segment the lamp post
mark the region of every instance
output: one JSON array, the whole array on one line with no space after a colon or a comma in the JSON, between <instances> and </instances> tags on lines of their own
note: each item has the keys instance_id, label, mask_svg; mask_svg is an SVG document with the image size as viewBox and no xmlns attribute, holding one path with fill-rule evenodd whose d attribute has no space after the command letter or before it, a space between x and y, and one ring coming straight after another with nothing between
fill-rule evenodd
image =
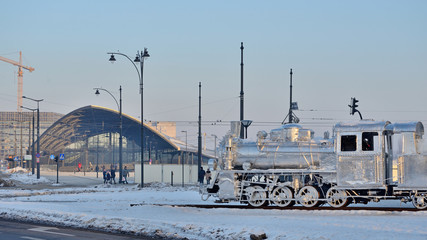
<instances>
[{"instance_id":1,"label":"lamp post","mask_svg":"<svg viewBox=\"0 0 427 240\"><path fill-rule=\"evenodd\" d=\"M106 54L111 54L111 56L109 60L111 62L115 62L116 60L114 54L120 55L126 57L133 65L138 73L140 85L141 105L141 127L140 131L141 137L140 142L141 140L141 154L140 158L141 162L141 188L145 187L144 186L144 153L143 146L144 148L143 125L143 119L144 121L143 114L143 75L144 59L151 56L148 53L147 48L144 48L144 51L137 51L136 57L135 57L134 61L131 60L127 55L117 52L109 52ZM139 62L140 64L140 71L139 71L137 66L134 62Z\"/></svg>"},{"instance_id":2,"label":"lamp post","mask_svg":"<svg viewBox=\"0 0 427 240\"><path fill-rule=\"evenodd\" d=\"M250 120L241 120L241 123L245 129L245 134L246 136L243 138L247 138L247 129L251 124L253 122Z\"/></svg>"},{"instance_id":3,"label":"lamp post","mask_svg":"<svg viewBox=\"0 0 427 240\"><path fill-rule=\"evenodd\" d=\"M184 187L184 159L182 162L182 187ZM186 159L186 154L188 153L187 149L188 151L187 144L187 131L186 131L180 131L184 133L185 132L186 138L186 151L184 155L185 157L185 161Z\"/></svg>"},{"instance_id":4,"label":"lamp post","mask_svg":"<svg viewBox=\"0 0 427 240\"><path fill-rule=\"evenodd\" d=\"M34 151L35 131L35 119L34 112L38 110L37 109L33 109L22 106L19 107L29 110L33 112L32 117L32 147L31 151L32 157L32 175L34 175L35 171L35 155Z\"/></svg>"},{"instance_id":5,"label":"lamp post","mask_svg":"<svg viewBox=\"0 0 427 240\"><path fill-rule=\"evenodd\" d=\"M22 96L22 98L31 100L37 102L37 156L41 156L40 155L40 143L39 139L40 135L40 119L39 103L45 99L35 99L24 96ZM37 157L37 179L40 179L40 162L39 157Z\"/></svg>"},{"instance_id":6,"label":"lamp post","mask_svg":"<svg viewBox=\"0 0 427 240\"><path fill-rule=\"evenodd\" d=\"M118 103L116 99L113 94L112 94L107 90L103 88L94 88L94 90L96 90L95 94L98 95L100 94L99 90L101 90L107 92L115 101L119 110L119 118L120 124L119 129L120 127L119 146L119 183L122 183L122 177L123 179L122 172L122 144L123 146L122 137L122 88L121 85L119 89L120 95L120 103Z\"/></svg>"}]
</instances>

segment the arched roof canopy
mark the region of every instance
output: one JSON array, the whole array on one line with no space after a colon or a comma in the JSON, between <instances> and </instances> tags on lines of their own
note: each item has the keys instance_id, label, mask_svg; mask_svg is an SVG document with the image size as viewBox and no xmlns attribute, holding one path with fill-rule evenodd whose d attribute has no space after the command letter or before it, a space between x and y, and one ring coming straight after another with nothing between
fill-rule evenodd
<instances>
[{"instance_id":1,"label":"arched roof canopy","mask_svg":"<svg viewBox=\"0 0 427 240\"><path fill-rule=\"evenodd\" d=\"M64 116L47 129L40 138L40 147L41 151L51 154L64 150L66 146L79 141L85 140L91 137L107 133L120 133L120 116L118 111L100 106L89 105L75 110ZM123 137L129 141L133 141L136 145L141 145L140 127L141 121L126 114L122 114ZM160 133L148 125L144 124L144 138L148 137L150 141L155 142L158 148L168 148L180 150L180 147L166 136Z\"/></svg>"}]
</instances>

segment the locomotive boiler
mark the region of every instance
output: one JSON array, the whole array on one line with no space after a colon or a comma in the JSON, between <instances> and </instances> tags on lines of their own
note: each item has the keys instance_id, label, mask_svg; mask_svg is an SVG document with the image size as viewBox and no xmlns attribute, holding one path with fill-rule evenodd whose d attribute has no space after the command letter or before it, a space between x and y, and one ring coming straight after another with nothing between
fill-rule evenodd
<instances>
[{"instance_id":1,"label":"locomotive boiler","mask_svg":"<svg viewBox=\"0 0 427 240\"><path fill-rule=\"evenodd\" d=\"M326 203L337 208L346 206L351 203L363 203L391 199L399 199L404 202L412 202L415 207L421 209L427 208L427 157L422 151L424 128L421 122L397 123L370 121L363 120L358 122L339 123L334 126L332 137L315 138L313 131L293 123L283 125L268 132L258 131L256 141L238 138L240 122L232 123L231 129L221 142L221 154L213 181L202 190L204 200L212 195L222 202L237 201L256 207L271 204L284 207L300 204L306 207L313 207Z\"/></svg>"}]
</instances>

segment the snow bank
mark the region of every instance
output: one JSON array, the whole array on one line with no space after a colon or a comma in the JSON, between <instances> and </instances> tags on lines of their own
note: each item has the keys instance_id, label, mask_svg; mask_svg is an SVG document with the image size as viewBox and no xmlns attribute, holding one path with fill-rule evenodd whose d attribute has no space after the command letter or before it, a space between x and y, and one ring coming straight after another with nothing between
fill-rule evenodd
<instances>
[{"instance_id":1,"label":"snow bank","mask_svg":"<svg viewBox=\"0 0 427 240\"><path fill-rule=\"evenodd\" d=\"M7 173L25 173L29 172L28 170L18 166L18 167L13 168L9 169L6 170Z\"/></svg>"},{"instance_id":2,"label":"snow bank","mask_svg":"<svg viewBox=\"0 0 427 240\"><path fill-rule=\"evenodd\" d=\"M427 217L427 211L408 212L357 211L359 210L339 211L265 210L259 209L205 209L170 206L181 204L200 204L213 203L213 198L204 203L200 197L197 186L175 187L159 183L147 184L145 188L139 190L136 186L124 185L100 185L90 188L73 188L50 190L27 191L21 190L0 190L0 216L4 218L47 223L51 224L106 231L139 235L143 234L167 238L188 239L250 239L251 235L256 236L264 235L269 239L279 240L284 239L401 239L427 239L427 231L425 224ZM135 208L129 205L138 203Z\"/></svg>"},{"instance_id":3,"label":"snow bank","mask_svg":"<svg viewBox=\"0 0 427 240\"><path fill-rule=\"evenodd\" d=\"M50 183L50 180L49 180L44 177L40 176L40 177L41 178L37 179L36 175L32 175L31 172L24 174L17 172L13 173L12 173L9 178L12 180L20 182L25 184L29 184L46 183Z\"/></svg>"}]
</instances>

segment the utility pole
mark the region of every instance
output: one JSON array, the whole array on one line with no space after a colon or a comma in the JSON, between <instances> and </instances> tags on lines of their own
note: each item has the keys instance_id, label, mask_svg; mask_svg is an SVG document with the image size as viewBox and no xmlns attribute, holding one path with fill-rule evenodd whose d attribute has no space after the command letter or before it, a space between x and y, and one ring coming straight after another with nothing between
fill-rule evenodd
<instances>
[{"instance_id":1,"label":"utility pole","mask_svg":"<svg viewBox=\"0 0 427 240\"><path fill-rule=\"evenodd\" d=\"M244 66L243 59L243 51L244 47L243 46L243 42L241 42L241 48L240 46L241 54L241 65L240 63L241 69L241 83L240 100L240 121L244 120L244 92L243 88L244 84L243 77L243 70ZM242 122L241 121L240 134L240 138L244 139L244 131Z\"/></svg>"},{"instance_id":2,"label":"utility pole","mask_svg":"<svg viewBox=\"0 0 427 240\"><path fill-rule=\"evenodd\" d=\"M214 144L215 156L215 160L217 157L217 136L213 134L210 136L213 136L215 138L214 142L215 146Z\"/></svg>"},{"instance_id":3,"label":"utility pole","mask_svg":"<svg viewBox=\"0 0 427 240\"><path fill-rule=\"evenodd\" d=\"M298 110L298 107L297 102L292 102L292 90L293 86L292 84L292 80L293 72L291 67L290 72L290 95L289 110L288 114L282 122L282 124L286 124L286 118L288 118L288 123L298 123L299 121L298 117L293 113L293 110Z\"/></svg>"},{"instance_id":4,"label":"utility pole","mask_svg":"<svg viewBox=\"0 0 427 240\"><path fill-rule=\"evenodd\" d=\"M292 67L290 70L290 98L289 113L288 112L289 119L289 123L292 123L293 121L292 103L292 74L293 76Z\"/></svg>"},{"instance_id":5,"label":"utility pole","mask_svg":"<svg viewBox=\"0 0 427 240\"><path fill-rule=\"evenodd\" d=\"M201 127L201 82L199 82L199 108L198 125L198 172L200 171L202 159L202 144Z\"/></svg>"}]
</instances>

